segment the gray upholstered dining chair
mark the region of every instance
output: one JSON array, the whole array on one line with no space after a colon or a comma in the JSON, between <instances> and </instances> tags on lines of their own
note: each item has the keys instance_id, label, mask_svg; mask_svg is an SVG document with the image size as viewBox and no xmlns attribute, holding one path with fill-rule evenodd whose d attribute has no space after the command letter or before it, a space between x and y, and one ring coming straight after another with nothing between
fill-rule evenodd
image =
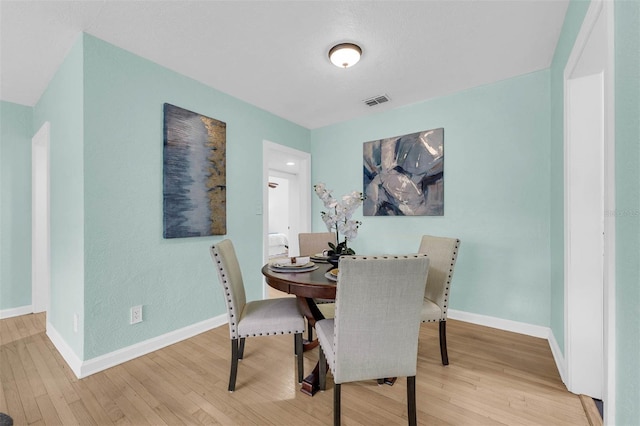
<instances>
[{"instance_id":1,"label":"gray upholstered dining chair","mask_svg":"<svg viewBox=\"0 0 640 426\"><path fill-rule=\"evenodd\" d=\"M336 243L336 232L319 232L317 233L299 233L298 236L300 255L303 256L312 256L321 253L325 250L329 249L328 242ZM319 309L326 318L332 318L334 315L334 307L333 300L325 299L314 299ZM308 339L310 342L313 338L313 327L309 325L308 328Z\"/></svg>"},{"instance_id":2,"label":"gray upholstered dining chair","mask_svg":"<svg viewBox=\"0 0 640 426\"><path fill-rule=\"evenodd\" d=\"M451 283L460 243L460 239L423 235L418 252L427 254L430 259L430 267L424 295L424 300L421 315L421 322L439 322L439 334L442 365L449 365L446 336L446 323L448 311Z\"/></svg>"},{"instance_id":3,"label":"gray upholstered dining chair","mask_svg":"<svg viewBox=\"0 0 640 426\"><path fill-rule=\"evenodd\" d=\"M335 232L322 232L320 233L299 233L298 236L300 255L303 256L310 256L321 253L325 250L329 249L328 242L336 244L336 236Z\"/></svg>"},{"instance_id":4,"label":"gray upholstered dining chair","mask_svg":"<svg viewBox=\"0 0 640 426\"><path fill-rule=\"evenodd\" d=\"M301 383L303 378L303 359L302 334L305 328L304 316L299 312L295 298L279 298L253 301L247 302L242 275L233 244L230 240L226 239L211 246L210 252L218 273L219 281L223 289L225 302L227 310L231 344L231 368L228 391L233 392L235 388L238 363L243 357L245 341L246 337L265 336L283 334L294 334L295 352L297 356L297 372L298 382Z\"/></svg>"},{"instance_id":5,"label":"gray upholstered dining chair","mask_svg":"<svg viewBox=\"0 0 640 426\"><path fill-rule=\"evenodd\" d=\"M417 421L415 383L420 315L430 261L427 255L421 254L406 255L366 256L346 256L341 258L337 285L335 318L320 320L315 325L320 346L319 377L321 391L326 388L327 362L333 376L334 384L334 425L340 424L341 400L341 384L349 382L378 379L384 377L407 377L408 424L415 425Z\"/></svg>"}]
</instances>

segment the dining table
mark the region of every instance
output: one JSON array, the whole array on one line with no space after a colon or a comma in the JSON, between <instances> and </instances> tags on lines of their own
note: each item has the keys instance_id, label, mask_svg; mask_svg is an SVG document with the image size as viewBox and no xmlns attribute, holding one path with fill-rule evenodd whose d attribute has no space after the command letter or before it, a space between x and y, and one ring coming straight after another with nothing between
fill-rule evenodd
<instances>
[{"instance_id":1,"label":"dining table","mask_svg":"<svg viewBox=\"0 0 640 426\"><path fill-rule=\"evenodd\" d=\"M315 326L315 322L325 318L315 301L316 299L333 300L336 295L336 280L331 278L329 271L335 268L331 264L323 263L316 263L317 268L309 271L288 271L284 272L272 270L269 263L263 266L262 272L268 285L273 288L296 296L300 311L306 318L310 326ZM305 394L312 396L319 390L319 367L317 363L312 372L303 380L301 390ZM315 338L313 341L305 341L303 347L305 351L310 350L318 346L318 342Z\"/></svg>"}]
</instances>

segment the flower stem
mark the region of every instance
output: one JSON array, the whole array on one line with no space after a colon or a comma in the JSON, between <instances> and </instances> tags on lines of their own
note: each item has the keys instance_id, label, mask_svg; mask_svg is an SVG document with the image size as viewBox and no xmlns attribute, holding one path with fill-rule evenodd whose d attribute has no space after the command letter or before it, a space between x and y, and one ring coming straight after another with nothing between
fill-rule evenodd
<instances>
[{"instance_id":1,"label":"flower stem","mask_svg":"<svg viewBox=\"0 0 640 426\"><path fill-rule=\"evenodd\" d=\"M336 247L338 246L340 242L338 226L337 221L335 225L336 233ZM337 207L335 207L334 210L336 217L337 215ZM336 254L338 254L337 252Z\"/></svg>"}]
</instances>

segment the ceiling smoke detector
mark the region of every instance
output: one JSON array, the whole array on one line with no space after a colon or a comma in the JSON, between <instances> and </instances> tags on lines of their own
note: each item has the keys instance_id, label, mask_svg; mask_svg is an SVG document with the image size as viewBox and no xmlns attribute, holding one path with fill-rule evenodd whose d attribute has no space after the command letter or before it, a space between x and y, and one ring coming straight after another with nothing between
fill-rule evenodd
<instances>
[{"instance_id":1,"label":"ceiling smoke detector","mask_svg":"<svg viewBox=\"0 0 640 426\"><path fill-rule=\"evenodd\" d=\"M364 103L369 106L373 106L386 102L387 102L391 99L385 94L373 97L363 100Z\"/></svg>"}]
</instances>

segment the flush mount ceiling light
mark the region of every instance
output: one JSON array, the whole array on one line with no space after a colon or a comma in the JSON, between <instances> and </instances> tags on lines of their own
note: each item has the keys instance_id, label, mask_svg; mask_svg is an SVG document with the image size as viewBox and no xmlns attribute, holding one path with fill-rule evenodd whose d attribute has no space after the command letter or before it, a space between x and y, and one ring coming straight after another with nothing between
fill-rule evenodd
<instances>
[{"instance_id":1,"label":"flush mount ceiling light","mask_svg":"<svg viewBox=\"0 0 640 426\"><path fill-rule=\"evenodd\" d=\"M347 68L356 64L360 59L363 50L357 45L352 43L341 43L331 48L328 54L330 61L339 68Z\"/></svg>"}]
</instances>

